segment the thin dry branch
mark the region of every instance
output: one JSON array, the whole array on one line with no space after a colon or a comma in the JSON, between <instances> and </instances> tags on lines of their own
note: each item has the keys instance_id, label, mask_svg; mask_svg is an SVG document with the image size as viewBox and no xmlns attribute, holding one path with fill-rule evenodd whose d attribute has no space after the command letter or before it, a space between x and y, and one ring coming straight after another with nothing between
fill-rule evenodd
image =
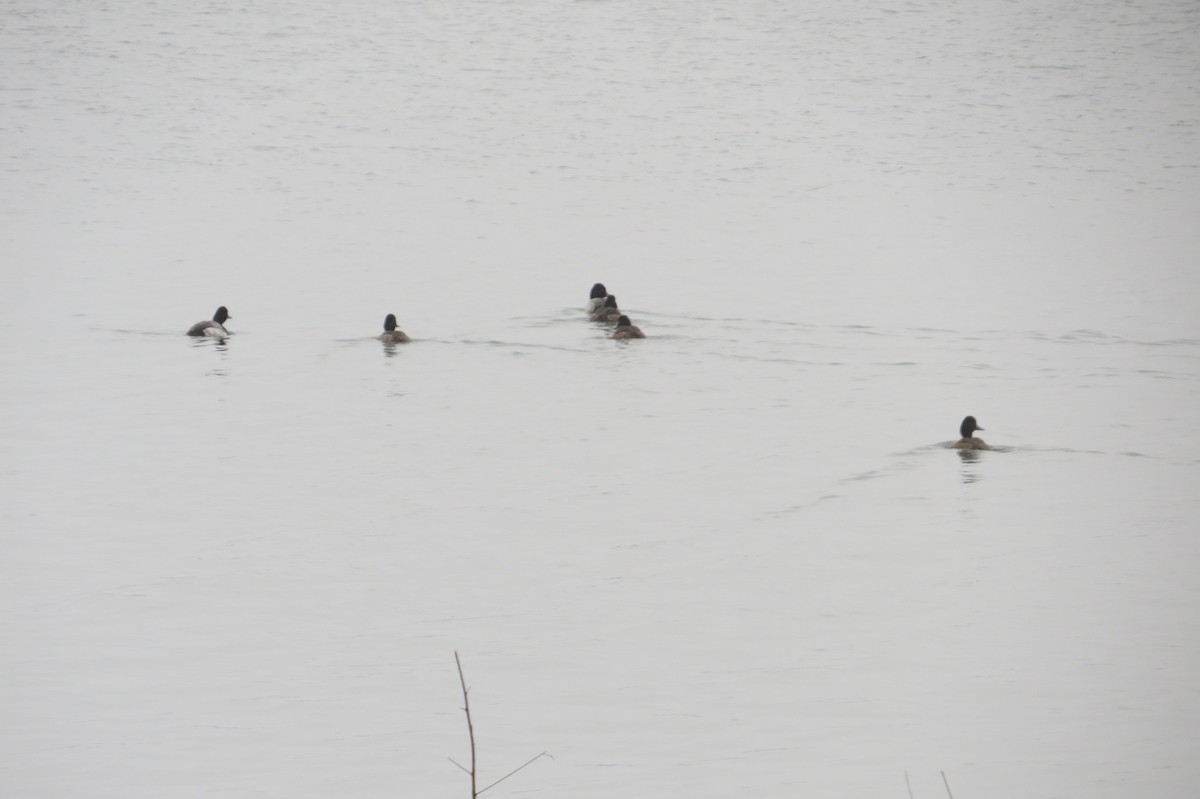
<instances>
[{"instance_id":1,"label":"thin dry branch","mask_svg":"<svg viewBox=\"0 0 1200 799\"><path fill-rule=\"evenodd\" d=\"M459 656L455 650L455 656L464 702L464 711L466 716L470 743L471 766L468 771L471 781L471 793L472 799L477 799L479 793L476 788L477 784L477 772L476 749L472 720L469 705L469 694Z\"/></svg>"},{"instance_id":2,"label":"thin dry branch","mask_svg":"<svg viewBox=\"0 0 1200 799\"><path fill-rule=\"evenodd\" d=\"M465 767L452 758L447 759L471 777L471 799L476 799L486 791L524 769L542 757L554 758L547 752L542 752L502 777L481 789L477 788L477 762L476 745L473 724L469 704L469 692L458 652L454 651L464 702L464 712L466 716L470 743L470 768Z\"/></svg>"},{"instance_id":3,"label":"thin dry branch","mask_svg":"<svg viewBox=\"0 0 1200 799\"><path fill-rule=\"evenodd\" d=\"M480 790L479 794L483 793L491 788L522 770L540 758L545 757L554 758L547 752L544 751L499 779Z\"/></svg>"}]
</instances>

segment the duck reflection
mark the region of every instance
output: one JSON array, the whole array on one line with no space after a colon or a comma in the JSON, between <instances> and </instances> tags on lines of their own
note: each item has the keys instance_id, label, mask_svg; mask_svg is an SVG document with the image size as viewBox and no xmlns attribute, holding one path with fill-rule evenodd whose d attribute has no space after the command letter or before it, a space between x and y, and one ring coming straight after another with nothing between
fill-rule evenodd
<instances>
[{"instance_id":1,"label":"duck reflection","mask_svg":"<svg viewBox=\"0 0 1200 799\"><path fill-rule=\"evenodd\" d=\"M963 464L962 478L964 483L973 483L982 479L982 474L975 466L978 462L982 460L982 452L978 450L955 450Z\"/></svg>"}]
</instances>

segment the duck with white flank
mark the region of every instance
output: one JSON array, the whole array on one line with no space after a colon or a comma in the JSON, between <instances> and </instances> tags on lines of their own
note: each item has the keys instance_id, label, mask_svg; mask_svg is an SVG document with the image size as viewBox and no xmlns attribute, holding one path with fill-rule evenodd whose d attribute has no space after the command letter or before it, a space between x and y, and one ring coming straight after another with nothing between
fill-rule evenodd
<instances>
[{"instance_id":1,"label":"duck with white flank","mask_svg":"<svg viewBox=\"0 0 1200 799\"><path fill-rule=\"evenodd\" d=\"M607 288L601 283L595 283L591 290L589 299L587 305L585 306L586 312L590 314L594 313L603 307L605 299L607 296Z\"/></svg>"},{"instance_id":2,"label":"duck with white flank","mask_svg":"<svg viewBox=\"0 0 1200 799\"><path fill-rule=\"evenodd\" d=\"M188 336L199 337L205 336L223 338L230 335L224 326L225 321L231 318L225 306L220 306L216 311L212 319L198 322L186 331Z\"/></svg>"}]
</instances>

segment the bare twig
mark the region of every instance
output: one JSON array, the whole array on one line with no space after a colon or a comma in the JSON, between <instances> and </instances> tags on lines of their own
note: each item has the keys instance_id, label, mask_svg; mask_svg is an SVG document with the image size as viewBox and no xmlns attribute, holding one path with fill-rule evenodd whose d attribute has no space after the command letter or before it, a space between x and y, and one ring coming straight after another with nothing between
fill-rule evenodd
<instances>
[{"instance_id":1,"label":"bare twig","mask_svg":"<svg viewBox=\"0 0 1200 799\"><path fill-rule=\"evenodd\" d=\"M906 786L908 791L909 799L914 799L908 772L905 770L905 775Z\"/></svg>"},{"instance_id":2,"label":"bare twig","mask_svg":"<svg viewBox=\"0 0 1200 799\"><path fill-rule=\"evenodd\" d=\"M476 775L477 771L476 750L473 726L469 705L469 693L458 653L455 650L455 658L464 700L464 711L466 716L470 743L471 765L468 771L471 779L471 793L472 799L477 799L479 793L476 788Z\"/></svg>"},{"instance_id":3,"label":"bare twig","mask_svg":"<svg viewBox=\"0 0 1200 799\"><path fill-rule=\"evenodd\" d=\"M949 798L953 799L953 795L950 788L946 775L943 770L941 773Z\"/></svg>"},{"instance_id":4,"label":"bare twig","mask_svg":"<svg viewBox=\"0 0 1200 799\"><path fill-rule=\"evenodd\" d=\"M549 753L544 751L502 777L481 789L477 788L477 763L476 748L473 723L469 706L469 692L458 653L455 650L455 658L464 700L464 710L467 720L468 731L470 742L470 768L464 767L452 758L447 759L471 777L471 799L476 799L486 791L524 769L542 757L548 757L553 759Z\"/></svg>"},{"instance_id":5,"label":"bare twig","mask_svg":"<svg viewBox=\"0 0 1200 799\"><path fill-rule=\"evenodd\" d=\"M544 751L499 779L478 791L480 795L491 788L522 770L537 760L543 757L549 757L553 759L549 753Z\"/></svg>"}]
</instances>

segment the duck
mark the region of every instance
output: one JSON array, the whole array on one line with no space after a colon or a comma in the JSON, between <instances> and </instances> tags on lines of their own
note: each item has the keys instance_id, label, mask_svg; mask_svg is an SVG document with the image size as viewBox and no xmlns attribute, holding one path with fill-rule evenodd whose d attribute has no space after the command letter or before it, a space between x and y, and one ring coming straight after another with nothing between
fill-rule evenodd
<instances>
[{"instance_id":1,"label":"duck","mask_svg":"<svg viewBox=\"0 0 1200 799\"><path fill-rule=\"evenodd\" d=\"M617 305L617 298L613 295L608 295L605 299L602 307L601 307L591 315L590 320L593 322L614 323L622 315Z\"/></svg>"},{"instance_id":2,"label":"duck","mask_svg":"<svg viewBox=\"0 0 1200 799\"><path fill-rule=\"evenodd\" d=\"M628 316L621 314L616 323L616 327L612 337L615 339L638 339L645 338L645 335L640 328L632 324Z\"/></svg>"},{"instance_id":3,"label":"duck","mask_svg":"<svg viewBox=\"0 0 1200 799\"><path fill-rule=\"evenodd\" d=\"M220 306L216 311L212 319L198 322L190 327L187 332L187 336L200 337L204 336L224 338L230 335L224 326L227 319L232 318L225 306Z\"/></svg>"},{"instance_id":4,"label":"duck","mask_svg":"<svg viewBox=\"0 0 1200 799\"><path fill-rule=\"evenodd\" d=\"M590 314L594 313L603 307L605 299L607 296L607 290L603 283L596 283L592 287L587 305L585 306L586 312Z\"/></svg>"},{"instance_id":5,"label":"duck","mask_svg":"<svg viewBox=\"0 0 1200 799\"><path fill-rule=\"evenodd\" d=\"M385 318L384 325L384 331L378 338L385 343L393 344L410 342L411 340L404 332L397 329L397 321L394 314L389 313Z\"/></svg>"},{"instance_id":6,"label":"duck","mask_svg":"<svg viewBox=\"0 0 1200 799\"><path fill-rule=\"evenodd\" d=\"M963 419L960 428L961 439L953 444L953 448L963 450L990 450L991 448L985 441L977 437L973 437L973 433L977 430L985 430L978 426L976 419L972 416L968 416Z\"/></svg>"}]
</instances>

